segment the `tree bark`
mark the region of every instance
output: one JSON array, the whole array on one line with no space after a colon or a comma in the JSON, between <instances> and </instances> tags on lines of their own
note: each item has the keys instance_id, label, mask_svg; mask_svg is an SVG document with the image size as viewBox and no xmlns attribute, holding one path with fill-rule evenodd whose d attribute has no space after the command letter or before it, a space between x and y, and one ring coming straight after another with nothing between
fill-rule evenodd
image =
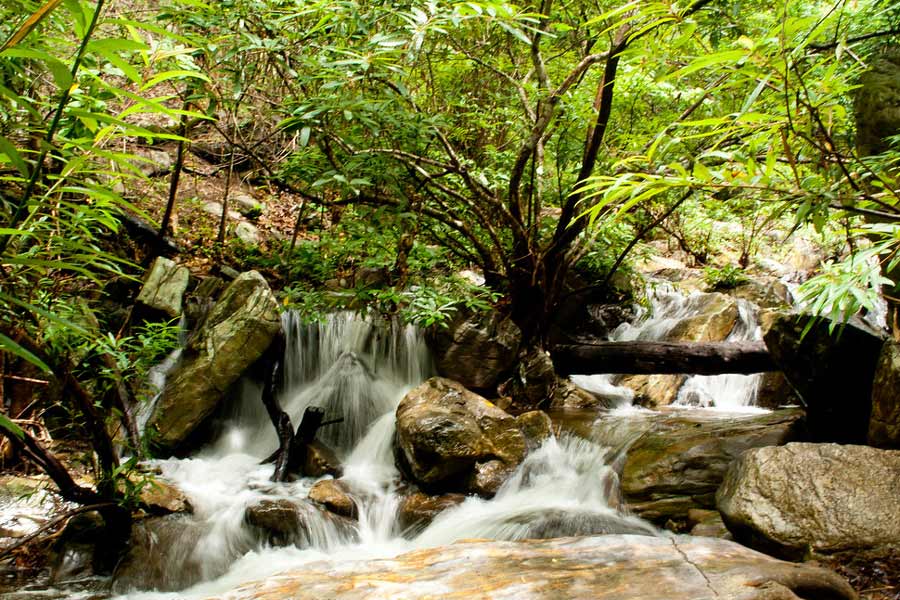
<instances>
[{"instance_id":1,"label":"tree bark","mask_svg":"<svg viewBox=\"0 0 900 600\"><path fill-rule=\"evenodd\" d=\"M604 342L588 345L563 345L555 347L551 354L557 372L564 375L577 373L666 374L747 374L779 370L775 364L764 342L656 342L632 341L628 342Z\"/></svg>"}]
</instances>

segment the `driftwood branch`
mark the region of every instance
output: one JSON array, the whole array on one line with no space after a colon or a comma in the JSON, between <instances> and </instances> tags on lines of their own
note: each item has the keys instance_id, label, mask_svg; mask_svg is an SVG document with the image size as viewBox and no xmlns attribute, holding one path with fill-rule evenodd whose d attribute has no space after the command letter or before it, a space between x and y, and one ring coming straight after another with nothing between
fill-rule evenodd
<instances>
[{"instance_id":1,"label":"driftwood branch","mask_svg":"<svg viewBox=\"0 0 900 600\"><path fill-rule=\"evenodd\" d=\"M632 341L628 342L604 342L588 345L559 345L551 352L556 372L565 375L578 373L665 374L696 374L709 375L730 373L735 374L747 374L779 370L763 342L657 342Z\"/></svg>"}]
</instances>

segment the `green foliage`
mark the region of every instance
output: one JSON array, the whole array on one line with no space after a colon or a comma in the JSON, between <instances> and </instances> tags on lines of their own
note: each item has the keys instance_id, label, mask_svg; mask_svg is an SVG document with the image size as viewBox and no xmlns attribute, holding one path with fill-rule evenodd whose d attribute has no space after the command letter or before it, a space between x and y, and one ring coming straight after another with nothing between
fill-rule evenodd
<instances>
[{"instance_id":1,"label":"green foliage","mask_svg":"<svg viewBox=\"0 0 900 600\"><path fill-rule=\"evenodd\" d=\"M884 228L895 229L900 223L900 186L897 182L895 156L859 157L853 144L852 94L858 77L866 67L864 54L872 48L867 34L889 29L879 2L838 3L826 10L813 3L784 3L752 15L750 6L736 5L728 21L737 24L735 34L697 39L695 59L676 58L678 65L658 82L704 90L699 102L665 123L644 147L612 165L612 173L594 175L583 190L594 199L584 212L592 221L620 218L654 199L690 189L727 209L708 213L742 225L741 264L747 264L761 234L788 213L796 226L810 222L820 233L849 214L876 215L877 220L888 220ZM862 267L867 261L852 257L845 266L833 265L807 288L819 294L811 309L838 316L867 305L880 289L879 279ZM880 256L890 256L896 251L891 245L881 245ZM863 226L855 235L869 236L870 226ZM858 286L870 286L866 293Z\"/></svg>"},{"instance_id":2,"label":"green foliage","mask_svg":"<svg viewBox=\"0 0 900 600\"><path fill-rule=\"evenodd\" d=\"M704 269L704 281L709 289L718 291L723 290L732 289L748 281L748 277L740 267L733 265L727 265L721 268L709 266Z\"/></svg>"}]
</instances>

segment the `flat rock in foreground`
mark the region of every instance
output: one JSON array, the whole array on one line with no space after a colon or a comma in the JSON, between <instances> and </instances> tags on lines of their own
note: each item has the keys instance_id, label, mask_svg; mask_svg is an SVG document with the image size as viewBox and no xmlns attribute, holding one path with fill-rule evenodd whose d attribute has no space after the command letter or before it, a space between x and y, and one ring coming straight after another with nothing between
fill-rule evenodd
<instances>
[{"instance_id":1,"label":"flat rock in foreground","mask_svg":"<svg viewBox=\"0 0 900 600\"><path fill-rule=\"evenodd\" d=\"M334 563L319 562L248 585L222 597L234 600L404 599L437 598L447 599L554 598L605 600L796 600L801 598L856 599L855 593L839 575L825 569L780 561L724 540L685 536L653 538L631 534L518 542L470 541L447 546L410 552L393 559Z\"/></svg>"}]
</instances>

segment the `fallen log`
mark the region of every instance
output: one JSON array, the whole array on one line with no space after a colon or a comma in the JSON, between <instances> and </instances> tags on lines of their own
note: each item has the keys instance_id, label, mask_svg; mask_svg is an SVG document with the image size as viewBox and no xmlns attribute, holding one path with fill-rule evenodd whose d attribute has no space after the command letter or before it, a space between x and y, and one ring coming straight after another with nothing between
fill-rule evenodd
<instances>
[{"instance_id":1,"label":"fallen log","mask_svg":"<svg viewBox=\"0 0 900 600\"><path fill-rule=\"evenodd\" d=\"M625 342L599 342L591 344L557 346L552 350L551 355L556 371L561 375L614 373L619 374L698 374L705 375L728 374L747 374L779 370L775 364L764 342L684 342L629 341Z\"/></svg>"}]
</instances>

